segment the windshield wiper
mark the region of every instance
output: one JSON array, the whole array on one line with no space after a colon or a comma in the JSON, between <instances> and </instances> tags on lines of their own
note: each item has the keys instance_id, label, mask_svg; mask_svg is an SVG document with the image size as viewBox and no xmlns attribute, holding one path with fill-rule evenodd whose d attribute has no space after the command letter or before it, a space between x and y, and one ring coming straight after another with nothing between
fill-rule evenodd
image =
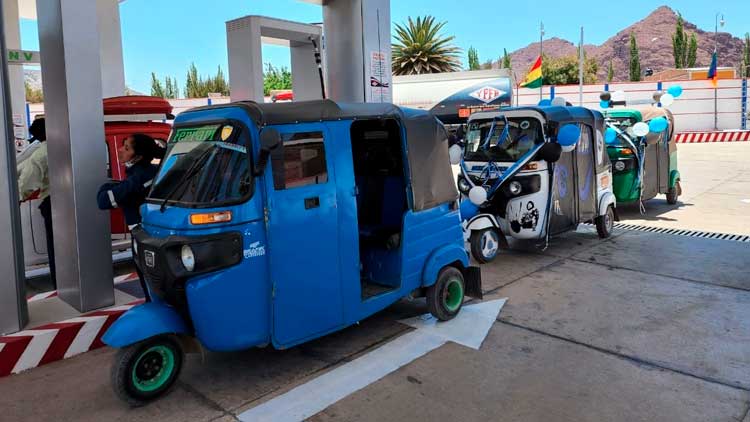
<instances>
[{"instance_id":1,"label":"windshield wiper","mask_svg":"<svg viewBox=\"0 0 750 422\"><path fill-rule=\"evenodd\" d=\"M215 146L213 145L200 154L185 172L182 178L165 196L160 205L160 212L164 214L167 204L174 196L180 188L187 185L187 183L195 177L205 165L208 161L207 159L213 151Z\"/></svg>"}]
</instances>

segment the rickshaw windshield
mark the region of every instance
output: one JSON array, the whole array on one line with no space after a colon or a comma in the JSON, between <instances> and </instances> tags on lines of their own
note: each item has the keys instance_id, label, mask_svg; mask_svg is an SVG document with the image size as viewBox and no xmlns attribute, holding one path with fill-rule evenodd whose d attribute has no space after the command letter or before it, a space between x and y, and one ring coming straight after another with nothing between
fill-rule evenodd
<instances>
[{"instance_id":1,"label":"rickshaw windshield","mask_svg":"<svg viewBox=\"0 0 750 422\"><path fill-rule=\"evenodd\" d=\"M620 130L614 142L608 144L608 147L631 147L624 137L628 132L628 131L637 121L636 119L629 117L618 117L616 118L611 118L607 119L607 123Z\"/></svg>"},{"instance_id":2,"label":"rickshaw windshield","mask_svg":"<svg viewBox=\"0 0 750 422\"><path fill-rule=\"evenodd\" d=\"M241 126L229 123L209 124L175 128L168 143L167 152L148 199L159 202L166 201L190 205L211 204L218 205L245 200L252 194L250 159L247 150L249 143L249 136Z\"/></svg>"},{"instance_id":3,"label":"rickshaw windshield","mask_svg":"<svg viewBox=\"0 0 750 422\"><path fill-rule=\"evenodd\" d=\"M476 161L515 162L535 145L544 142L541 123L537 118L514 117L507 119L508 125L508 136L501 140L505 127L505 121L501 119L494 119L494 129L492 129L493 123L492 119L473 121L469 123L465 140L464 160L469 161ZM486 143L491 129L492 134L490 140Z\"/></svg>"}]
</instances>

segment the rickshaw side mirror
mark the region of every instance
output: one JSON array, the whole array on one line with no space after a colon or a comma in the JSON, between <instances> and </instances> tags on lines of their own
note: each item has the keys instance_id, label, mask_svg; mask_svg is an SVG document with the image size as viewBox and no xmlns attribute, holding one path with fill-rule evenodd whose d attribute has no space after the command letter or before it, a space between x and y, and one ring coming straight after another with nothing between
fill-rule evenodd
<instances>
[{"instance_id":1,"label":"rickshaw side mirror","mask_svg":"<svg viewBox=\"0 0 750 422\"><path fill-rule=\"evenodd\" d=\"M254 174L256 177L262 175L272 151L281 145L281 137L278 131L272 128L265 128L260 135L260 152L258 160L254 170Z\"/></svg>"},{"instance_id":2,"label":"rickshaw side mirror","mask_svg":"<svg viewBox=\"0 0 750 422\"><path fill-rule=\"evenodd\" d=\"M560 159L562 152L562 146L557 143L545 143L539 150L537 154L541 159L550 163L556 162Z\"/></svg>"}]
</instances>

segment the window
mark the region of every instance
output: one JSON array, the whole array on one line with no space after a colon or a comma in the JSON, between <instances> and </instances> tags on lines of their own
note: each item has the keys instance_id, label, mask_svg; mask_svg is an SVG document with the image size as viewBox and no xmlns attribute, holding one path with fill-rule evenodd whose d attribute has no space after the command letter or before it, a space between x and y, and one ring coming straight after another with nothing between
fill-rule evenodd
<instances>
[{"instance_id":1,"label":"window","mask_svg":"<svg viewBox=\"0 0 750 422\"><path fill-rule=\"evenodd\" d=\"M323 184L328 181L327 166L325 155L323 132L302 132L282 134L283 147L272 155L272 168L275 190L281 190L316 184Z\"/></svg>"},{"instance_id":2,"label":"window","mask_svg":"<svg viewBox=\"0 0 750 422\"><path fill-rule=\"evenodd\" d=\"M500 139L504 132L506 121L500 117L494 120L484 120L472 121L469 125L466 137L465 161L478 161L515 162L522 156L536 145L544 141L541 122L534 118L521 118L515 117L507 119L508 131L504 139ZM485 146L487 139L491 132L491 138Z\"/></svg>"}]
</instances>

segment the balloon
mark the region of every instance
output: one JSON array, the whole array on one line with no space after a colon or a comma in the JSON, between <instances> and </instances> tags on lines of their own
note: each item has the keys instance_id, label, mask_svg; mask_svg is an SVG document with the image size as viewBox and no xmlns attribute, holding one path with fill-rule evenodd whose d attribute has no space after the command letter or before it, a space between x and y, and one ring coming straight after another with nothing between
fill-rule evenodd
<instances>
[{"instance_id":1,"label":"balloon","mask_svg":"<svg viewBox=\"0 0 750 422\"><path fill-rule=\"evenodd\" d=\"M614 143L617 137L617 132L614 128L608 127L605 132L605 143L610 144Z\"/></svg>"},{"instance_id":2,"label":"balloon","mask_svg":"<svg viewBox=\"0 0 750 422\"><path fill-rule=\"evenodd\" d=\"M559 129L557 137L557 142L562 148L564 152L569 152L576 148L575 147L581 135L581 131L579 126L575 124L566 124Z\"/></svg>"},{"instance_id":3,"label":"balloon","mask_svg":"<svg viewBox=\"0 0 750 422\"><path fill-rule=\"evenodd\" d=\"M481 205L486 202L487 198L487 191L483 187L479 186L474 186L469 192L469 198L472 203L477 206Z\"/></svg>"},{"instance_id":4,"label":"balloon","mask_svg":"<svg viewBox=\"0 0 750 422\"><path fill-rule=\"evenodd\" d=\"M667 92L675 98L677 98L681 96L683 92L683 88L679 85L675 85L668 88Z\"/></svg>"},{"instance_id":5,"label":"balloon","mask_svg":"<svg viewBox=\"0 0 750 422\"><path fill-rule=\"evenodd\" d=\"M566 106L566 100L562 97L554 97L556 98L552 99L551 104L554 106Z\"/></svg>"},{"instance_id":6,"label":"balloon","mask_svg":"<svg viewBox=\"0 0 750 422\"><path fill-rule=\"evenodd\" d=\"M464 199L460 203L460 207L459 207L461 219L464 220L468 220L474 217L479 212L478 207L469 200Z\"/></svg>"},{"instance_id":7,"label":"balloon","mask_svg":"<svg viewBox=\"0 0 750 422\"><path fill-rule=\"evenodd\" d=\"M550 106L551 104L551 100L549 99L544 99L539 101L538 106Z\"/></svg>"},{"instance_id":8,"label":"balloon","mask_svg":"<svg viewBox=\"0 0 750 422\"><path fill-rule=\"evenodd\" d=\"M460 164L463 153L462 149L459 145L455 144L449 148L450 163L453 165L456 165Z\"/></svg>"},{"instance_id":9,"label":"balloon","mask_svg":"<svg viewBox=\"0 0 750 422\"><path fill-rule=\"evenodd\" d=\"M643 122L639 122L632 126L634 135L635 135L639 137L646 136L649 132L649 125Z\"/></svg>"},{"instance_id":10,"label":"balloon","mask_svg":"<svg viewBox=\"0 0 750 422\"><path fill-rule=\"evenodd\" d=\"M651 132L658 133L664 132L666 130L668 126L668 122L666 118L662 117L657 117L659 118L652 119L649 123L649 128Z\"/></svg>"},{"instance_id":11,"label":"balloon","mask_svg":"<svg viewBox=\"0 0 750 422\"><path fill-rule=\"evenodd\" d=\"M605 109L609 108L611 102L603 100L601 101L600 102L600 108Z\"/></svg>"},{"instance_id":12,"label":"balloon","mask_svg":"<svg viewBox=\"0 0 750 422\"><path fill-rule=\"evenodd\" d=\"M674 100L674 96L672 94L666 93L668 94L665 94L661 97L660 102L663 107L668 107L673 104Z\"/></svg>"},{"instance_id":13,"label":"balloon","mask_svg":"<svg viewBox=\"0 0 750 422\"><path fill-rule=\"evenodd\" d=\"M626 96L625 92L620 90L621 91L616 91L612 93L611 97L611 101L616 102L621 102L626 100L625 96Z\"/></svg>"}]
</instances>

